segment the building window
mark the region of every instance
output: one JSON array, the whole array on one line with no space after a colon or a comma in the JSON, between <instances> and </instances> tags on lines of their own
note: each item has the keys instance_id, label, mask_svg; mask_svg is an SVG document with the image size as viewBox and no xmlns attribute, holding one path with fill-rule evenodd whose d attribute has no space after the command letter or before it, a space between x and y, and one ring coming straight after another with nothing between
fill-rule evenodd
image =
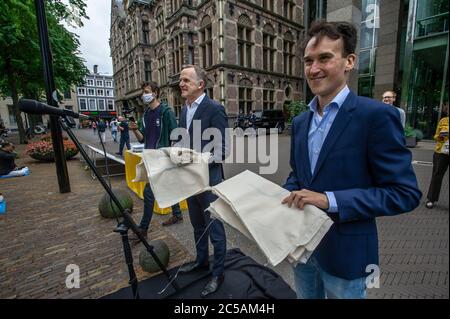
<instances>
[{"instance_id":1,"label":"building window","mask_svg":"<svg viewBox=\"0 0 450 319\"><path fill-rule=\"evenodd\" d=\"M181 4L182 1L180 0L173 0L171 1L172 9L172 14L173 14L180 8Z\"/></svg>"},{"instance_id":2,"label":"building window","mask_svg":"<svg viewBox=\"0 0 450 319\"><path fill-rule=\"evenodd\" d=\"M284 17L290 20L294 20L294 16L295 2L294 0L284 0Z\"/></svg>"},{"instance_id":3,"label":"building window","mask_svg":"<svg viewBox=\"0 0 450 319\"><path fill-rule=\"evenodd\" d=\"M188 64L194 64L194 54L195 50L194 49L193 38L193 34L188 34Z\"/></svg>"},{"instance_id":4,"label":"building window","mask_svg":"<svg viewBox=\"0 0 450 319\"><path fill-rule=\"evenodd\" d=\"M181 33L180 35L173 37L175 38L171 41L173 50L172 49L173 70L173 74L176 74L180 72L181 68L181 67L184 63L184 59L183 40L183 36Z\"/></svg>"},{"instance_id":5,"label":"building window","mask_svg":"<svg viewBox=\"0 0 450 319\"><path fill-rule=\"evenodd\" d=\"M274 109L275 103L275 98L274 100L275 92L274 88L275 89L274 85L270 82L266 82L264 85L263 94L263 110L267 110L270 109L270 110Z\"/></svg>"},{"instance_id":6,"label":"building window","mask_svg":"<svg viewBox=\"0 0 450 319\"><path fill-rule=\"evenodd\" d=\"M284 73L288 75L293 75L293 66L295 54L294 53L294 38L290 32L286 32L283 42L283 46L284 68Z\"/></svg>"},{"instance_id":7,"label":"building window","mask_svg":"<svg viewBox=\"0 0 450 319\"><path fill-rule=\"evenodd\" d=\"M107 105L108 111L114 111L114 101L112 100L107 100Z\"/></svg>"},{"instance_id":8,"label":"building window","mask_svg":"<svg viewBox=\"0 0 450 319\"><path fill-rule=\"evenodd\" d=\"M88 89L88 95L91 96L95 96L95 89Z\"/></svg>"},{"instance_id":9,"label":"building window","mask_svg":"<svg viewBox=\"0 0 450 319\"><path fill-rule=\"evenodd\" d=\"M102 89L97 89L97 96L104 96L104 90Z\"/></svg>"},{"instance_id":10,"label":"building window","mask_svg":"<svg viewBox=\"0 0 450 319\"><path fill-rule=\"evenodd\" d=\"M103 99L99 99L98 102L98 110L101 111L106 111L105 100Z\"/></svg>"},{"instance_id":11,"label":"building window","mask_svg":"<svg viewBox=\"0 0 450 319\"><path fill-rule=\"evenodd\" d=\"M106 92L106 96L109 97L113 97L113 90L108 89L104 92Z\"/></svg>"},{"instance_id":12,"label":"building window","mask_svg":"<svg viewBox=\"0 0 450 319\"><path fill-rule=\"evenodd\" d=\"M263 0L263 8L270 11L274 12L274 0Z\"/></svg>"},{"instance_id":13,"label":"building window","mask_svg":"<svg viewBox=\"0 0 450 319\"><path fill-rule=\"evenodd\" d=\"M88 101L89 105L89 109L90 111L94 111L98 110L96 108L96 100L94 99L90 99Z\"/></svg>"},{"instance_id":14,"label":"building window","mask_svg":"<svg viewBox=\"0 0 450 319\"><path fill-rule=\"evenodd\" d=\"M10 125L17 125L16 118L14 112L13 105L7 105L8 109L9 119Z\"/></svg>"},{"instance_id":15,"label":"building window","mask_svg":"<svg viewBox=\"0 0 450 319\"><path fill-rule=\"evenodd\" d=\"M112 81L105 81L105 86L108 87L112 87Z\"/></svg>"},{"instance_id":16,"label":"building window","mask_svg":"<svg viewBox=\"0 0 450 319\"><path fill-rule=\"evenodd\" d=\"M72 91L68 90L64 92L64 99L71 99L71 92Z\"/></svg>"},{"instance_id":17,"label":"building window","mask_svg":"<svg viewBox=\"0 0 450 319\"><path fill-rule=\"evenodd\" d=\"M251 68L252 66L252 48L253 44L252 39L252 32L253 30L250 18L245 15L241 15L238 21L238 36L237 40L238 46L238 64L241 66Z\"/></svg>"},{"instance_id":18,"label":"building window","mask_svg":"<svg viewBox=\"0 0 450 319\"><path fill-rule=\"evenodd\" d=\"M134 65L132 57L130 55L129 62L128 70L129 80L129 84L128 91L129 91L133 90L135 86L134 79Z\"/></svg>"},{"instance_id":19,"label":"building window","mask_svg":"<svg viewBox=\"0 0 450 319\"><path fill-rule=\"evenodd\" d=\"M164 34L164 10L163 12L162 8L159 8L156 15L156 29L157 41L161 40L163 38Z\"/></svg>"},{"instance_id":20,"label":"building window","mask_svg":"<svg viewBox=\"0 0 450 319\"><path fill-rule=\"evenodd\" d=\"M149 22L144 20L142 22L142 27L143 43L145 44L149 44L150 42L149 24Z\"/></svg>"},{"instance_id":21,"label":"building window","mask_svg":"<svg viewBox=\"0 0 450 319\"><path fill-rule=\"evenodd\" d=\"M87 79L87 85L90 86L94 86L94 80L92 79Z\"/></svg>"},{"instance_id":22,"label":"building window","mask_svg":"<svg viewBox=\"0 0 450 319\"><path fill-rule=\"evenodd\" d=\"M201 23L201 28L199 32L200 34L200 45L202 56L202 67L207 68L213 64L212 41L212 26L210 17L206 15L203 19Z\"/></svg>"},{"instance_id":23,"label":"building window","mask_svg":"<svg viewBox=\"0 0 450 319\"><path fill-rule=\"evenodd\" d=\"M274 71L275 51L276 53L275 42L275 33L273 28L271 25L267 24L264 28L263 33L263 70L270 71Z\"/></svg>"},{"instance_id":24,"label":"building window","mask_svg":"<svg viewBox=\"0 0 450 319\"><path fill-rule=\"evenodd\" d=\"M103 87L103 80L97 80L96 82L96 86L101 87Z\"/></svg>"},{"instance_id":25,"label":"building window","mask_svg":"<svg viewBox=\"0 0 450 319\"><path fill-rule=\"evenodd\" d=\"M82 111L86 111L88 110L87 103L85 98L80 98L79 101L79 110Z\"/></svg>"},{"instance_id":26,"label":"building window","mask_svg":"<svg viewBox=\"0 0 450 319\"><path fill-rule=\"evenodd\" d=\"M160 53L158 60L158 64L159 80L161 86L165 85L167 83L166 66L166 58L163 50L161 50Z\"/></svg>"},{"instance_id":27,"label":"building window","mask_svg":"<svg viewBox=\"0 0 450 319\"><path fill-rule=\"evenodd\" d=\"M249 114L250 112L253 108L253 102L252 95L253 97L252 83L249 79L244 79L239 82L239 113Z\"/></svg>"},{"instance_id":28,"label":"building window","mask_svg":"<svg viewBox=\"0 0 450 319\"><path fill-rule=\"evenodd\" d=\"M379 20L379 0L363 0L362 4L364 8L368 8L370 10L363 10L362 15L360 31L360 44L359 65L358 74L359 72L358 89L358 95L369 97L373 97L373 91L375 75L375 61L378 38Z\"/></svg>"},{"instance_id":29,"label":"building window","mask_svg":"<svg viewBox=\"0 0 450 319\"><path fill-rule=\"evenodd\" d=\"M145 81L151 81L151 65L151 61L144 61L144 73Z\"/></svg>"},{"instance_id":30,"label":"building window","mask_svg":"<svg viewBox=\"0 0 450 319\"><path fill-rule=\"evenodd\" d=\"M85 88L78 88L78 95L86 95L86 93Z\"/></svg>"}]
</instances>

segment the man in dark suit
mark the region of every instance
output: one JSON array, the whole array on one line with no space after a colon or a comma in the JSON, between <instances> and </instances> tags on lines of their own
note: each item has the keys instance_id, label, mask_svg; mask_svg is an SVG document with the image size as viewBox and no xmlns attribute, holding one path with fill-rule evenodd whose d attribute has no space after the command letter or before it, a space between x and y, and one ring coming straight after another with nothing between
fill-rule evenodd
<instances>
[{"instance_id":1,"label":"man in dark suit","mask_svg":"<svg viewBox=\"0 0 450 319\"><path fill-rule=\"evenodd\" d=\"M180 76L180 82L181 96L187 100L180 114L179 127L189 130L190 145L184 145L199 152L203 152L206 145L217 144L212 152L213 156L209 166L209 179L210 187L219 184L223 179L223 172L221 163L224 159L226 151L225 138L225 130L228 126L228 122L224 107L210 98L205 94L206 74L201 68L191 65L183 66ZM197 253L196 260L181 267L180 274L192 271L209 269L208 236L214 247L214 264L212 270L212 277L202 291L202 297L206 296L218 290L224 279L224 262L226 251L226 238L223 224L220 220L210 218L210 213L206 210L217 197L208 191L191 197L187 199L191 223L193 227ZM221 141L210 138L197 140L208 129L213 129L221 135ZM195 131L202 132L200 136L196 136Z\"/></svg>"},{"instance_id":2,"label":"man in dark suit","mask_svg":"<svg viewBox=\"0 0 450 319\"><path fill-rule=\"evenodd\" d=\"M346 84L356 58L355 52L357 33L354 25L343 22L318 22L313 24L308 32L304 54L305 77L312 92L316 95L309 105L311 110L294 118L292 126L291 161L292 170L284 186L292 193L282 202L302 209L307 203L325 210L334 223L306 264L296 264L294 273L298 298L365 298L367 284L376 282L372 272L378 268L378 242L375 218L408 212L417 207L421 196L411 162L411 152L406 149L402 126L397 111L390 106L368 98L358 96L351 92Z\"/></svg>"}]
</instances>

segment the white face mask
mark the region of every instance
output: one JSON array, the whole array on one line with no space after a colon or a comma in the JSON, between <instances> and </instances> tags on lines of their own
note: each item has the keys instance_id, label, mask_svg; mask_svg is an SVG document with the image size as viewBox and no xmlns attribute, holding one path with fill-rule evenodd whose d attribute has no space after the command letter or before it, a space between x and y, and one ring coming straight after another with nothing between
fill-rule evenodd
<instances>
[{"instance_id":1,"label":"white face mask","mask_svg":"<svg viewBox=\"0 0 450 319\"><path fill-rule=\"evenodd\" d=\"M142 96L142 100L144 103L145 104L150 104L154 99L154 95L151 93L144 93Z\"/></svg>"}]
</instances>

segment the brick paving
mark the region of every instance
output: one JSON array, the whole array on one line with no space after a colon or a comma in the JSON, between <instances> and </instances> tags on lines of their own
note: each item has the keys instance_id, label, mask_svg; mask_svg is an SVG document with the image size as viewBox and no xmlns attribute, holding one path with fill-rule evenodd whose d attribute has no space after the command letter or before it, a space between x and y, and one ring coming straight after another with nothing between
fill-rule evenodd
<instances>
[{"instance_id":1,"label":"brick paving","mask_svg":"<svg viewBox=\"0 0 450 319\"><path fill-rule=\"evenodd\" d=\"M0 189L7 202L7 214L0 221L0 298L97 298L128 285L128 272L124 259L120 235L113 232L117 220L104 219L99 215L97 205L104 191L98 181L92 179L78 159L67 161L71 187L71 193L59 194L54 163L38 163L24 154L24 145L18 145L17 150L20 156L16 164L30 166L31 176L0 180ZM152 221L151 239L163 239L169 247L171 254L169 268L176 266L192 258L184 246L157 223ZM77 264L80 269L80 289L68 289L65 284L68 274L65 268L70 264ZM137 245L133 250L135 268L139 280L151 276L140 269L138 257L142 245ZM144 203L131 192L134 202L134 220L140 220ZM113 188L125 188L124 177L118 177L111 180Z\"/></svg>"}]
</instances>

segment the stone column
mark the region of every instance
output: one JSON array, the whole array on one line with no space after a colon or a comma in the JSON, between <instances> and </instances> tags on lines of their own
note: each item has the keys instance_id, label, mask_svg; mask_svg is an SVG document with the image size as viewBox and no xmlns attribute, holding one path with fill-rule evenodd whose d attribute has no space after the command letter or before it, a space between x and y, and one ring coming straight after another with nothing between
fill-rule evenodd
<instances>
[{"instance_id":1,"label":"stone column","mask_svg":"<svg viewBox=\"0 0 450 319\"><path fill-rule=\"evenodd\" d=\"M354 24L357 29L358 33L358 40L356 49L357 59L354 69L350 75L349 82L349 87L353 92L357 93L358 89L358 71L359 47L359 40L361 20L361 0L335 0L333 1L327 1L327 16L326 20L330 22L333 21L344 21L349 22Z\"/></svg>"},{"instance_id":2,"label":"stone column","mask_svg":"<svg viewBox=\"0 0 450 319\"><path fill-rule=\"evenodd\" d=\"M401 27L399 24L400 18L400 12L403 1L399 0L380 0L380 21L378 33L378 44L376 56L375 82L374 91L374 99L381 99L381 94L387 90L393 90L397 91L397 99L400 100L399 90L401 87L401 83L397 83L398 79L397 76L398 74L399 64L397 51L399 50Z\"/></svg>"}]
</instances>

